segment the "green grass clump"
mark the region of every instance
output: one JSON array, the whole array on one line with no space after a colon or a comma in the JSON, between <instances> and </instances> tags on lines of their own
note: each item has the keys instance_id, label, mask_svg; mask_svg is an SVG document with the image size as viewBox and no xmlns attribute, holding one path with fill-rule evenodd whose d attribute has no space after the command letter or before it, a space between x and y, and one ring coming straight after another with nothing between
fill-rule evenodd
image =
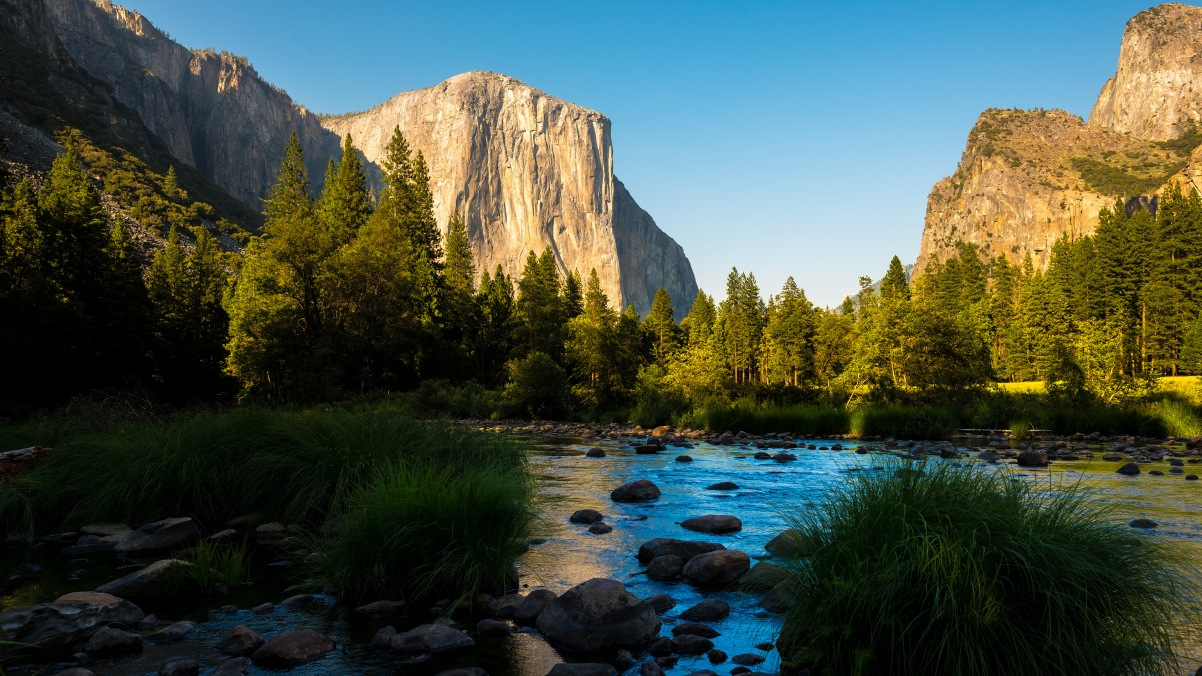
<instances>
[{"instance_id":1,"label":"green grass clump","mask_svg":"<svg viewBox=\"0 0 1202 676\"><path fill-rule=\"evenodd\" d=\"M341 589L343 594L357 599L402 597L407 593L419 595L464 594L467 599L478 590L502 591L509 567L525 549L537 517L534 500L536 488L526 469L485 464L477 467L454 470L429 465L402 469L354 493L343 517L337 522L334 534L318 541L314 547L323 553L323 579Z\"/></svg>"},{"instance_id":2,"label":"green grass clump","mask_svg":"<svg viewBox=\"0 0 1202 676\"><path fill-rule=\"evenodd\" d=\"M436 589L470 591L502 579L534 519L532 485L524 449L511 438L443 424L422 424L393 409L291 411L250 408L120 422L107 429L66 432L53 425L54 450L43 464L0 487L0 519L11 533L74 530L90 522L115 521L136 525L172 516L192 516L210 530L241 514L260 511L271 520L298 524L310 531L336 534L319 544L328 548L329 575L355 594L387 591L395 598ZM202 545L193 556L191 571L202 590L219 580L232 585L245 576L245 551Z\"/></svg>"},{"instance_id":3,"label":"green grass clump","mask_svg":"<svg viewBox=\"0 0 1202 676\"><path fill-rule=\"evenodd\" d=\"M788 519L807 547L791 567L796 594L778 644L788 668L809 668L820 674L951 674L955 675L1066 674L1179 674L1181 653L1196 629L1197 572L1170 543L1116 523L1107 505L1093 501L1081 486L1040 487L1001 472L931 463L918 472L896 472L900 464L854 474L846 485L829 496L821 509L797 509Z\"/></svg>"},{"instance_id":4,"label":"green grass clump","mask_svg":"<svg viewBox=\"0 0 1202 676\"><path fill-rule=\"evenodd\" d=\"M1031 437L1032 431L1032 426L1030 422L1026 420L1020 420L1016 421L1012 421L1009 426L1010 435L1018 439L1027 439Z\"/></svg>"},{"instance_id":5,"label":"green grass clump","mask_svg":"<svg viewBox=\"0 0 1202 676\"><path fill-rule=\"evenodd\" d=\"M713 431L746 431L750 433L781 432L792 432L798 434L839 434L848 432L848 411L831 407L798 405L794 406L780 406L712 405L702 407L684 416L678 424L687 427L698 427Z\"/></svg>"},{"instance_id":6,"label":"green grass clump","mask_svg":"<svg viewBox=\"0 0 1202 676\"><path fill-rule=\"evenodd\" d=\"M245 542L234 545L217 544L209 540L202 540L188 558L191 565L185 569L197 588L207 593L212 589L214 584L221 583L228 587L236 585L246 580L249 575L249 567L247 561L247 546Z\"/></svg>"}]
</instances>

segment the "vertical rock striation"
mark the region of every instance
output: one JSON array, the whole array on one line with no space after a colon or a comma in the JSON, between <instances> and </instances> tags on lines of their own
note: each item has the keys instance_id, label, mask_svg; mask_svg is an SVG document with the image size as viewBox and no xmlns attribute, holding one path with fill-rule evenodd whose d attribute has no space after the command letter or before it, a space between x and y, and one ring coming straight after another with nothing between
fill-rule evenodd
<instances>
[{"instance_id":1,"label":"vertical rock striation","mask_svg":"<svg viewBox=\"0 0 1202 676\"><path fill-rule=\"evenodd\" d=\"M576 270L586 277L594 267L609 298L620 307L631 302L644 314L661 284L673 298L678 310L686 310L697 290L691 267L680 246L662 232L614 176L609 120L600 113L560 100L505 75L470 71L426 89L402 93L367 112L323 118L322 125L342 139L348 132L373 166L381 160L393 130L397 125L413 146L421 150L429 166L437 220L443 228L453 213L462 213L476 258L490 269L499 264L509 273L520 272L528 252L552 248L562 272Z\"/></svg>"}]
</instances>

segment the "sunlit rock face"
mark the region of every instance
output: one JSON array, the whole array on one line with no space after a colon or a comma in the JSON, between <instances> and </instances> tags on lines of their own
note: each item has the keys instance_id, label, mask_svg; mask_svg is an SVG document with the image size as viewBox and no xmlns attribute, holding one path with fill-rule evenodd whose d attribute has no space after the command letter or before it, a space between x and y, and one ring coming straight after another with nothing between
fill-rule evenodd
<instances>
[{"instance_id":1,"label":"sunlit rock face","mask_svg":"<svg viewBox=\"0 0 1202 676\"><path fill-rule=\"evenodd\" d=\"M430 168L436 215L442 227L456 211L463 216L476 258L491 270L499 263L508 273L520 272L528 252L551 248L563 273L576 269L585 277L595 268L606 293L619 307L631 303L645 314L659 286L666 288L679 310L686 309L697 289L691 266L680 246L662 231L614 176L610 121L600 113L560 100L508 76L470 71L426 89L405 92L366 112L322 119L322 126L341 137L349 133L369 161L378 166L394 128L398 127L414 147L421 150Z\"/></svg>"},{"instance_id":2,"label":"sunlit rock face","mask_svg":"<svg viewBox=\"0 0 1202 676\"><path fill-rule=\"evenodd\" d=\"M442 228L456 210L464 217L479 269L494 270L499 263L507 274L519 274L528 253L552 249L562 274L576 269L584 278L595 268L611 302L620 307L632 303L645 314L659 286L666 288L681 314L698 290L691 266L681 247L661 230L614 176L609 119L599 113L561 100L501 74L466 72L435 86L401 94L366 112L321 119L261 78L245 58L212 50L190 50L178 44L138 13L102 0L45 0L54 30L70 55L91 74L111 86L114 98L133 109L181 162L193 166L235 196L258 210L271 185L290 134L298 132L314 189L319 191L327 160L340 157L340 138L349 132L369 162L373 178L380 178L378 163L394 127L398 126L429 164L437 218Z\"/></svg>"}]
</instances>

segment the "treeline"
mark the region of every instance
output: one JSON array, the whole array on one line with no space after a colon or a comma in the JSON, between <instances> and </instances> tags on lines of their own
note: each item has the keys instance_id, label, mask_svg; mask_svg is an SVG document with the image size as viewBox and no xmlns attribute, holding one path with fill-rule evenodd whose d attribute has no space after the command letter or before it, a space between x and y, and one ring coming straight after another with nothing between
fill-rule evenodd
<instances>
[{"instance_id":1,"label":"treeline","mask_svg":"<svg viewBox=\"0 0 1202 676\"><path fill-rule=\"evenodd\" d=\"M0 289L6 410L55 405L85 388L142 386L170 401L251 399L275 403L332 401L350 396L419 390L438 409L484 415L633 417L642 422L666 421L688 410L737 402L853 406L863 403L927 404L970 401L997 380L1045 380L1053 397L1111 403L1150 392L1155 376L1202 372L1202 201L1168 190L1157 213L1106 208L1094 236L1056 242L1048 271L983 257L971 244L910 280L896 256L879 284L861 277L861 291L836 309L816 308L791 278L765 301L754 275L731 269L723 302L699 291L683 320L677 323L672 299L660 288L647 316L611 305L594 271L561 273L552 251L530 252L520 275L477 269L463 219L456 213L442 230L435 220L427 165L397 128L387 148L379 194L373 194L351 138L346 138L340 162L330 161L321 194L312 195L298 140L293 136L264 209L265 224L241 256L222 253L204 228L187 228L195 244L182 245L177 223L190 213L154 215L143 200L139 217L171 226L170 237L142 279L122 224L110 228L91 180L73 147L60 157L37 192L27 180L5 194ZM166 196L180 191L168 175L161 180Z\"/></svg>"}]
</instances>

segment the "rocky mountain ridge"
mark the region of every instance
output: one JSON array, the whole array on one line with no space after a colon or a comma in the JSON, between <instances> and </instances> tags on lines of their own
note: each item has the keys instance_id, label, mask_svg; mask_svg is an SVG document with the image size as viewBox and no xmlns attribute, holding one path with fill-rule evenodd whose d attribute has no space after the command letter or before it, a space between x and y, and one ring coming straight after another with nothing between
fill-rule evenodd
<instances>
[{"instance_id":1,"label":"rocky mountain ridge","mask_svg":"<svg viewBox=\"0 0 1202 676\"><path fill-rule=\"evenodd\" d=\"M614 176L609 119L599 113L559 100L509 77L487 73L464 73L435 86L400 94L368 112L320 119L260 77L245 59L214 50L190 50L176 43L140 14L104 0L43 0L55 34L70 57L111 88L113 97L134 110L181 162L195 168L257 211L271 184L290 133L298 131L314 190L319 190L327 159L340 157L341 136L350 132L378 178L377 159L394 126L398 125L429 164L436 214L442 228L455 210L463 214L480 271L501 265L507 274L520 274L527 253L552 248L562 273L597 269L610 300L620 307L632 303L645 314L658 287L666 287L682 315L698 290L691 267L681 247L661 230Z\"/></svg>"},{"instance_id":2,"label":"rocky mountain ridge","mask_svg":"<svg viewBox=\"0 0 1202 676\"><path fill-rule=\"evenodd\" d=\"M955 255L962 243L974 244L987 259L1001 256L1020 264L1029 254L1037 268L1046 269L1052 244L1062 236L1078 237L1092 234L1098 225L1098 212L1121 198L1129 209L1155 204L1155 198L1169 183L1184 187L1199 158L1190 153L1202 143L1199 127L1202 92L1194 92L1194 81L1202 88L1202 8L1167 3L1133 16L1125 28L1116 75L1104 85L1087 121L1060 110L990 110L983 112L969 135L957 172L937 183L929 195L917 270Z\"/></svg>"}]
</instances>

